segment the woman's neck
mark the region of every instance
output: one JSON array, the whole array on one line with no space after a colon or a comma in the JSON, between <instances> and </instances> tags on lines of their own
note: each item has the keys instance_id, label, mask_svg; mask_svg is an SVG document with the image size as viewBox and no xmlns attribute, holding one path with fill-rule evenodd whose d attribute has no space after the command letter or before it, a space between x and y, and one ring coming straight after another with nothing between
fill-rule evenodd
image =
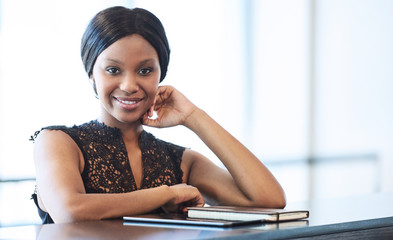
<instances>
[{"instance_id":1,"label":"woman's neck","mask_svg":"<svg viewBox=\"0 0 393 240\"><path fill-rule=\"evenodd\" d=\"M133 143L131 142L137 143L140 135L143 131L143 127L140 121L133 122L129 123L125 122L121 122L116 119L112 119L110 120L106 119L101 116L98 119L99 122L101 122L110 127L117 128L119 129L122 135L123 139L123 140L126 144L129 143Z\"/></svg>"}]
</instances>

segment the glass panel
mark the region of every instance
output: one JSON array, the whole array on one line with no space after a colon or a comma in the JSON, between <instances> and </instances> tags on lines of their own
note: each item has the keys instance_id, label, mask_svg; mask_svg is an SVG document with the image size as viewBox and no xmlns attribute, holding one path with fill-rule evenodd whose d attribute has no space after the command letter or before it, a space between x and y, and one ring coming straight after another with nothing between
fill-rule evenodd
<instances>
[{"instance_id":1,"label":"glass panel","mask_svg":"<svg viewBox=\"0 0 393 240\"><path fill-rule=\"evenodd\" d=\"M0 53L0 175L2 179L16 178L28 176L34 176L34 168L32 158L32 143L28 141L31 135L45 125L64 124L74 124L89 120L97 116L97 103L87 77L84 72L79 52L81 36L90 18L101 9L111 5L126 4L130 1L52 1L48 0L26 1L3 0L1 2Z\"/></svg>"},{"instance_id":2,"label":"glass panel","mask_svg":"<svg viewBox=\"0 0 393 240\"><path fill-rule=\"evenodd\" d=\"M309 1L299 0L281 0L279 1L253 1L254 5L253 12L255 19L253 23L254 36L253 45L255 54L253 60L254 81L253 86L253 111L254 116L252 128L253 132L252 149L263 158L291 159L306 158L308 152L309 92L309 50Z\"/></svg>"},{"instance_id":3,"label":"glass panel","mask_svg":"<svg viewBox=\"0 0 393 240\"><path fill-rule=\"evenodd\" d=\"M104 8L113 5L129 5L130 1L106 1L102 0L74 1L62 1L40 0L36 1L2 0L0 10L0 137L0 180L34 178L35 174L32 156L33 143L28 140L33 133L45 125L64 124L68 125L87 121L97 116L97 103L87 77L84 72L79 52L81 36L89 20L95 13ZM30 197L34 190L34 180L24 182L6 182L0 183L0 225L17 225L39 222L37 211L33 202Z\"/></svg>"},{"instance_id":4,"label":"glass panel","mask_svg":"<svg viewBox=\"0 0 393 240\"><path fill-rule=\"evenodd\" d=\"M34 191L35 181L23 181L21 182L16 182L12 183L6 182L4 183L0 183L0 226L11 226L15 225L36 224L40 224L41 221L37 212L37 209L32 199L30 199L31 195Z\"/></svg>"}]
</instances>

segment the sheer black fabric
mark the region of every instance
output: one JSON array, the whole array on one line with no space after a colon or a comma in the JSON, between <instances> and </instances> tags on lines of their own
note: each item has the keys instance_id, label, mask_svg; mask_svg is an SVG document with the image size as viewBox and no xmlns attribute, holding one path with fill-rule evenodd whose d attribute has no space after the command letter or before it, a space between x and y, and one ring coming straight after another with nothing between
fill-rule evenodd
<instances>
[{"instance_id":1,"label":"sheer black fabric","mask_svg":"<svg viewBox=\"0 0 393 240\"><path fill-rule=\"evenodd\" d=\"M33 193L31 199L33 199L35 204L36 204L38 213L40 218L41 218L42 224L47 224L54 223L53 219L52 219L48 213L40 209L39 207L37 195L36 193Z\"/></svg>"},{"instance_id":2,"label":"sheer black fabric","mask_svg":"<svg viewBox=\"0 0 393 240\"><path fill-rule=\"evenodd\" d=\"M82 174L83 182L87 193L123 193L137 190L137 186L130 165L126 148L121 133L119 129L110 127L96 120L77 126L70 127L62 126L54 126L42 128L52 130L60 130L68 134L76 143L81 150L84 158L85 164ZM151 134L143 131L139 138L139 144L142 154L143 175L140 189L156 187L163 185L172 185L181 183L182 179L183 173L180 167L182 155L186 148L157 139ZM33 141L39 135L40 130L31 137ZM45 218L41 217L42 221Z\"/></svg>"}]
</instances>

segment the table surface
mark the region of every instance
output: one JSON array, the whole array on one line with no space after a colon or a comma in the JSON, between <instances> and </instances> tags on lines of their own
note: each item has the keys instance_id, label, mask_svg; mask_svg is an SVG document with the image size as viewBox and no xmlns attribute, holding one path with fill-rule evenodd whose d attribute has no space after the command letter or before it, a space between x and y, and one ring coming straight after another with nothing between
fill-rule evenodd
<instances>
[{"instance_id":1,"label":"table surface","mask_svg":"<svg viewBox=\"0 0 393 240\"><path fill-rule=\"evenodd\" d=\"M271 239L281 239L318 236L340 234L351 232L376 230L385 231L384 235L392 237L393 231L393 193L377 194L336 199L327 199L287 204L287 209L305 209L310 211L310 217L305 221L299 221L256 225L231 228L205 227L196 227L176 225L144 224L127 225L121 219L59 224L36 225L0 228L0 239L172 239L200 239L219 238L242 239L262 238ZM378 237L382 235L378 232Z\"/></svg>"}]
</instances>

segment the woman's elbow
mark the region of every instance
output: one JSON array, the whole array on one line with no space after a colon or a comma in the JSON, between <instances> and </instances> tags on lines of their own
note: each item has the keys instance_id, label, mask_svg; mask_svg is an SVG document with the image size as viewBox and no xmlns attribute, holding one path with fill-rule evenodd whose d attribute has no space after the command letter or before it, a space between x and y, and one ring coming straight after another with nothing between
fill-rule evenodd
<instances>
[{"instance_id":1,"label":"woman's elbow","mask_svg":"<svg viewBox=\"0 0 393 240\"><path fill-rule=\"evenodd\" d=\"M254 207L273 208L282 209L286 207L287 202L286 201L285 193L282 191L280 191L276 193L266 193L260 196L255 200L254 200L252 205L256 206Z\"/></svg>"},{"instance_id":2,"label":"woman's elbow","mask_svg":"<svg viewBox=\"0 0 393 240\"><path fill-rule=\"evenodd\" d=\"M281 209L285 208L287 203L286 200L285 192L282 190L271 197L270 201L269 201L272 206L272 208L277 208Z\"/></svg>"},{"instance_id":3,"label":"woman's elbow","mask_svg":"<svg viewBox=\"0 0 393 240\"><path fill-rule=\"evenodd\" d=\"M77 222L85 220L81 214L80 213L67 208L65 208L60 211L58 211L54 213L49 213L55 224L56 223L64 223Z\"/></svg>"},{"instance_id":4,"label":"woman's elbow","mask_svg":"<svg viewBox=\"0 0 393 240\"><path fill-rule=\"evenodd\" d=\"M277 198L277 199L274 200L274 206L275 204L274 208L278 208L283 209L285 208L287 203L286 200L285 194L281 195L283 196Z\"/></svg>"},{"instance_id":5,"label":"woman's elbow","mask_svg":"<svg viewBox=\"0 0 393 240\"><path fill-rule=\"evenodd\" d=\"M50 214L55 223L62 223L77 222L89 220L92 220L86 212L84 211L85 209L80 203L72 202L74 201L70 201L67 203L63 204L63 206L57 211L52 214Z\"/></svg>"},{"instance_id":6,"label":"woman's elbow","mask_svg":"<svg viewBox=\"0 0 393 240\"><path fill-rule=\"evenodd\" d=\"M272 204L272 208L278 208L282 209L285 208L287 203L286 198L285 192L281 186L280 186L274 190L270 195L270 203Z\"/></svg>"}]
</instances>

